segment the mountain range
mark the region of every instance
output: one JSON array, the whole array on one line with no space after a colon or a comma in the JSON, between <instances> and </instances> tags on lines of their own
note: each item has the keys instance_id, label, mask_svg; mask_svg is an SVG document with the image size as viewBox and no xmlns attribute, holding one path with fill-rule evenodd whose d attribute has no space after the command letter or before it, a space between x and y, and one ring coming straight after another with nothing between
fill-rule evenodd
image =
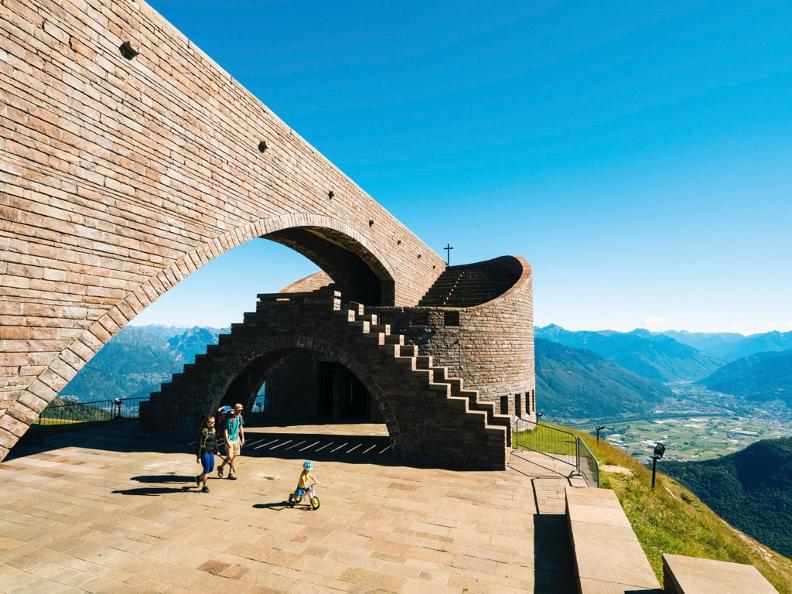
<instances>
[{"instance_id":1,"label":"mountain range","mask_svg":"<svg viewBox=\"0 0 792 594\"><path fill-rule=\"evenodd\" d=\"M569 347L589 350L644 378L658 382L685 381L694 381L709 375L722 365L722 361L693 347L681 343L668 336L639 329L624 333L607 330L603 331L569 331L557 325L550 325L535 330L535 336L565 345Z\"/></svg>"},{"instance_id":2,"label":"mountain range","mask_svg":"<svg viewBox=\"0 0 792 594\"><path fill-rule=\"evenodd\" d=\"M779 352L765 352L753 354L734 361L722 367L700 382L712 390L733 394L751 401L779 400L792 407L792 350Z\"/></svg>"},{"instance_id":3,"label":"mountain range","mask_svg":"<svg viewBox=\"0 0 792 594\"><path fill-rule=\"evenodd\" d=\"M662 464L662 471L678 480L692 491L718 514L732 525L786 556L792 556L792 533L789 529L792 524L792 437L757 442L738 452L713 460L697 462L666 462Z\"/></svg>"},{"instance_id":4,"label":"mountain range","mask_svg":"<svg viewBox=\"0 0 792 594\"><path fill-rule=\"evenodd\" d=\"M732 361L761 352L783 351L792 349L792 331L786 332L773 331L746 336L735 333L698 333L683 331L668 331L660 333L689 346L728 362Z\"/></svg>"},{"instance_id":5,"label":"mountain range","mask_svg":"<svg viewBox=\"0 0 792 594\"><path fill-rule=\"evenodd\" d=\"M165 326L129 326L123 329L92 358L60 393L62 398L75 398L83 402L111 399L118 397L143 397L158 389L160 383L169 380L172 374L182 370L183 365L194 361L195 355L206 351L206 346L217 342L219 334L228 330L197 327L188 329Z\"/></svg>"}]
</instances>

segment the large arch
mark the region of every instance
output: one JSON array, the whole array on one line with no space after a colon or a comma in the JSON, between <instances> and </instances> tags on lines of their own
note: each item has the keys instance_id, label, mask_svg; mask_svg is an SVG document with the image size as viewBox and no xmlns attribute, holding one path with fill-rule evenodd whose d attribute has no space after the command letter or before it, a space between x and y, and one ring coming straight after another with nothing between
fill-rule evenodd
<instances>
[{"instance_id":1,"label":"large arch","mask_svg":"<svg viewBox=\"0 0 792 594\"><path fill-rule=\"evenodd\" d=\"M270 239L291 247L316 263L348 294L359 301L375 304L393 303L395 282L391 265L386 257L379 258L371 251L375 248L366 236L351 225L333 217L311 213L300 213L267 218L232 230L180 258L129 293L51 358L48 364L22 389L21 382L27 379L20 373L20 383L15 391L5 391L0 420L0 460L55 396L104 345L133 318L167 291L209 261L255 237ZM0 357L1 365L8 356L3 353Z\"/></svg>"},{"instance_id":2,"label":"large arch","mask_svg":"<svg viewBox=\"0 0 792 594\"><path fill-rule=\"evenodd\" d=\"M203 264L246 240L267 235L321 259L331 252L351 253L341 237L353 239L365 252L352 252L346 290L373 301L378 283L380 304L415 305L443 270L442 259L143 1L125 3L103 0L85 4L43 0L35 3L15 2L6 8L0 27L3 43L0 83L4 99L0 135L0 460L71 377L137 313ZM140 53L135 56L119 49L126 41Z\"/></svg>"}]
</instances>

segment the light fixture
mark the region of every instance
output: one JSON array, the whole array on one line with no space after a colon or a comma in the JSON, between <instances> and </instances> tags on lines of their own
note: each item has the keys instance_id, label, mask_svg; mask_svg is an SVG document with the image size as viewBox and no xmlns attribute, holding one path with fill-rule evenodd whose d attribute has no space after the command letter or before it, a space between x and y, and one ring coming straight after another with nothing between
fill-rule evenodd
<instances>
[{"instance_id":1,"label":"light fixture","mask_svg":"<svg viewBox=\"0 0 792 594\"><path fill-rule=\"evenodd\" d=\"M657 460L661 459L664 455L666 448L664 444L659 442L655 445L652 457L653 464L652 467L652 479L651 488L653 491L655 487L656 471L656 464Z\"/></svg>"},{"instance_id":2,"label":"light fixture","mask_svg":"<svg viewBox=\"0 0 792 594\"><path fill-rule=\"evenodd\" d=\"M608 428L604 425L599 425L595 427L597 442L598 444L600 440L600 431Z\"/></svg>"}]
</instances>

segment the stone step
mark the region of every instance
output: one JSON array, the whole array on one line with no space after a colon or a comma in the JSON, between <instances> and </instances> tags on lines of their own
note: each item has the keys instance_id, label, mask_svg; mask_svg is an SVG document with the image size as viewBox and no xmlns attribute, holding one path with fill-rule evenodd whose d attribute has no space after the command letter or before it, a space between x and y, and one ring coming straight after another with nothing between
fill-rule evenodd
<instances>
[{"instance_id":1,"label":"stone step","mask_svg":"<svg viewBox=\"0 0 792 594\"><path fill-rule=\"evenodd\" d=\"M444 382L448 380L448 368L446 367L432 366L433 376L433 381L438 382Z\"/></svg>"},{"instance_id":2,"label":"stone step","mask_svg":"<svg viewBox=\"0 0 792 594\"><path fill-rule=\"evenodd\" d=\"M419 369L423 369L428 370L432 367L433 359L432 355L416 355L416 367Z\"/></svg>"},{"instance_id":3,"label":"stone step","mask_svg":"<svg viewBox=\"0 0 792 594\"><path fill-rule=\"evenodd\" d=\"M356 321L350 322L351 326L356 328L364 333L370 333L370 323L367 321L360 321Z\"/></svg>"},{"instance_id":4,"label":"stone step","mask_svg":"<svg viewBox=\"0 0 792 594\"><path fill-rule=\"evenodd\" d=\"M391 331L391 324L385 324L371 323L371 332L381 332L386 335L390 335Z\"/></svg>"},{"instance_id":5,"label":"stone step","mask_svg":"<svg viewBox=\"0 0 792 594\"><path fill-rule=\"evenodd\" d=\"M418 353L417 347L413 345L406 345L402 344L399 349L399 355L403 357L416 357Z\"/></svg>"},{"instance_id":6,"label":"stone step","mask_svg":"<svg viewBox=\"0 0 792 594\"><path fill-rule=\"evenodd\" d=\"M416 369L415 364L415 358L413 357L401 356L397 356L393 359L398 363L404 366L408 369L414 370Z\"/></svg>"},{"instance_id":7,"label":"stone step","mask_svg":"<svg viewBox=\"0 0 792 594\"><path fill-rule=\"evenodd\" d=\"M404 345L404 335L398 334L395 335L391 334L386 336L386 344Z\"/></svg>"}]
</instances>

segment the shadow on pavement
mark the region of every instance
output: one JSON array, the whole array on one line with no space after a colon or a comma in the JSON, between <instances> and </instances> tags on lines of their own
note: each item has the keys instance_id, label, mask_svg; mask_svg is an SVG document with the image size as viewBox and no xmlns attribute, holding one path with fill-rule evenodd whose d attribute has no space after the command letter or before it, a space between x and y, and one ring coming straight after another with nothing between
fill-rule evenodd
<instances>
[{"instance_id":1,"label":"shadow on pavement","mask_svg":"<svg viewBox=\"0 0 792 594\"><path fill-rule=\"evenodd\" d=\"M403 461L394 457L389 438L385 436L367 436L306 433L291 433L257 432L253 427L246 431L246 442L242 452L242 456L255 457L268 457L284 459L309 459L317 461L333 461L351 463L364 463L384 465L404 465Z\"/></svg>"},{"instance_id":2,"label":"shadow on pavement","mask_svg":"<svg viewBox=\"0 0 792 594\"><path fill-rule=\"evenodd\" d=\"M535 593L562 594L566 593L573 594L577 592L574 562L572 556L572 547L565 514L535 514L533 518L534 528L534 555Z\"/></svg>"},{"instance_id":3,"label":"shadow on pavement","mask_svg":"<svg viewBox=\"0 0 792 594\"><path fill-rule=\"evenodd\" d=\"M145 475L130 477L130 480L146 483L194 483L195 479L194 476L178 476L171 474L164 475Z\"/></svg>"},{"instance_id":4,"label":"shadow on pavement","mask_svg":"<svg viewBox=\"0 0 792 594\"><path fill-rule=\"evenodd\" d=\"M143 496L156 496L164 494L192 492L198 493L199 491L195 489L190 489L190 487L185 486L180 488L168 487L144 487L129 489L115 490L111 492L114 494L132 495Z\"/></svg>"},{"instance_id":5,"label":"shadow on pavement","mask_svg":"<svg viewBox=\"0 0 792 594\"><path fill-rule=\"evenodd\" d=\"M277 511L281 511L286 509L290 509L288 501L279 501L281 502L265 503L261 503L255 504L251 507L258 509L268 509Z\"/></svg>"}]
</instances>

